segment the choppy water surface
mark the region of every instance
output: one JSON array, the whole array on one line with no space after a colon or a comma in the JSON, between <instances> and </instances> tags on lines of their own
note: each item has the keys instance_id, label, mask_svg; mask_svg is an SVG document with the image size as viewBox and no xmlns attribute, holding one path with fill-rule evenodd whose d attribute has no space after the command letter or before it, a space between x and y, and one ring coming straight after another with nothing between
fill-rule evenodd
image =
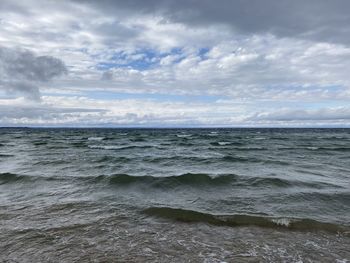
<instances>
[{"instance_id":1,"label":"choppy water surface","mask_svg":"<svg viewBox=\"0 0 350 263\"><path fill-rule=\"evenodd\" d=\"M145 262L348 262L350 258L350 130L344 129L105 129L0 129L0 257L2 261L17 262Z\"/></svg>"}]
</instances>

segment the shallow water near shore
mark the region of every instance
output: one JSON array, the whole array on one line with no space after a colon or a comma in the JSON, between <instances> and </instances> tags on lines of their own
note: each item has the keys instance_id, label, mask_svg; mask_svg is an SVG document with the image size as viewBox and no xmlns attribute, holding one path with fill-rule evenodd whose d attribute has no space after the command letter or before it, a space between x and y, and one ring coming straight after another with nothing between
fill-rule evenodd
<instances>
[{"instance_id":1,"label":"shallow water near shore","mask_svg":"<svg viewBox=\"0 0 350 263\"><path fill-rule=\"evenodd\" d=\"M1 128L0 136L0 261L21 262L240 262L350 262L350 129L345 129L19 129Z\"/></svg>"}]
</instances>

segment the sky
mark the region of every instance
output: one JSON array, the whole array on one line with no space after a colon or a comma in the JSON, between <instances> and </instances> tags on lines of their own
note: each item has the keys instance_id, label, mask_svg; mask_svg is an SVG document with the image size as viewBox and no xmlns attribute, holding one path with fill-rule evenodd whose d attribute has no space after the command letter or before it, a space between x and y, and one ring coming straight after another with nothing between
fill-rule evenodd
<instances>
[{"instance_id":1,"label":"sky","mask_svg":"<svg viewBox=\"0 0 350 263\"><path fill-rule=\"evenodd\" d=\"M64 0L60 1L38 0L0 0L0 126L87 127L350 127L350 1L346 0L176 0Z\"/></svg>"}]
</instances>

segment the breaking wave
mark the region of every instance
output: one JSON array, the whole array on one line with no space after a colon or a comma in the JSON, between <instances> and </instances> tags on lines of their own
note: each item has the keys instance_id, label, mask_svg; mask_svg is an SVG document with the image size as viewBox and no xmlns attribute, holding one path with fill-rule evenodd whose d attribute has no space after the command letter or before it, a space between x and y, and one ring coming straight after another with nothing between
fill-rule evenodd
<instances>
[{"instance_id":1,"label":"breaking wave","mask_svg":"<svg viewBox=\"0 0 350 263\"><path fill-rule=\"evenodd\" d=\"M279 218L263 216L238 214L230 215L219 215L191 210L177 208L163 207L151 207L141 211L147 215L162 218L178 221L192 223L205 223L218 226L238 227L243 226L253 226L270 228L294 230L301 231L325 231L335 233L343 233L348 234L350 227L348 226L340 225L318 221L311 219L289 218Z\"/></svg>"}]
</instances>

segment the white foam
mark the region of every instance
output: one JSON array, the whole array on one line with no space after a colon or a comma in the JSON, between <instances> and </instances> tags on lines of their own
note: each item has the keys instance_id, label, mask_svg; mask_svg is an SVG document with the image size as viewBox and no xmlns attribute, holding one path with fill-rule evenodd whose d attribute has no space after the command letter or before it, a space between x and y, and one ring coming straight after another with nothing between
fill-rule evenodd
<instances>
[{"instance_id":1,"label":"white foam","mask_svg":"<svg viewBox=\"0 0 350 263\"><path fill-rule=\"evenodd\" d=\"M100 141L106 138L104 137L89 137L88 140L93 141Z\"/></svg>"},{"instance_id":2,"label":"white foam","mask_svg":"<svg viewBox=\"0 0 350 263\"><path fill-rule=\"evenodd\" d=\"M258 140L265 140L267 138L265 137L256 137L253 139Z\"/></svg>"},{"instance_id":3,"label":"white foam","mask_svg":"<svg viewBox=\"0 0 350 263\"><path fill-rule=\"evenodd\" d=\"M218 144L222 146L229 145L232 143L230 142L218 142Z\"/></svg>"},{"instance_id":4,"label":"white foam","mask_svg":"<svg viewBox=\"0 0 350 263\"><path fill-rule=\"evenodd\" d=\"M276 219L272 219L272 223L273 222L278 225L283 226L289 227L288 226L290 225L291 221L290 219L284 218L280 218Z\"/></svg>"},{"instance_id":5,"label":"white foam","mask_svg":"<svg viewBox=\"0 0 350 263\"><path fill-rule=\"evenodd\" d=\"M213 136L217 136L218 134L218 132L216 131L212 131L214 132L211 132L207 135Z\"/></svg>"},{"instance_id":6,"label":"white foam","mask_svg":"<svg viewBox=\"0 0 350 263\"><path fill-rule=\"evenodd\" d=\"M307 149L312 150L316 150L320 148L318 147L307 147Z\"/></svg>"}]
</instances>

